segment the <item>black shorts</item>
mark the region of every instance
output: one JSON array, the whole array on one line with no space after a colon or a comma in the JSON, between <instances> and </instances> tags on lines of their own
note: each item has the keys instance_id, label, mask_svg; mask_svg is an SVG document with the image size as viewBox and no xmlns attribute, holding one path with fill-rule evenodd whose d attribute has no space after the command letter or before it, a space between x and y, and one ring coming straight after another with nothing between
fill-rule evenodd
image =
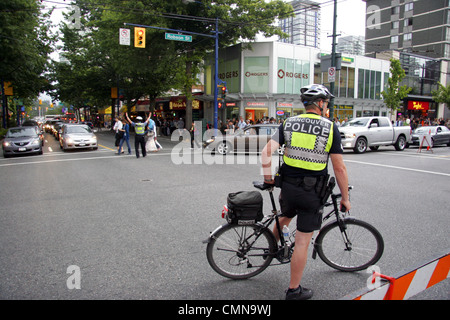
<instances>
[{"instance_id":1,"label":"black shorts","mask_svg":"<svg viewBox=\"0 0 450 320\"><path fill-rule=\"evenodd\" d=\"M282 215L289 218L293 218L297 215L297 230L305 233L309 233L320 229L322 221L323 207L317 194L314 189L307 191L301 186L296 186L287 182L283 181L280 196L280 204Z\"/></svg>"}]
</instances>

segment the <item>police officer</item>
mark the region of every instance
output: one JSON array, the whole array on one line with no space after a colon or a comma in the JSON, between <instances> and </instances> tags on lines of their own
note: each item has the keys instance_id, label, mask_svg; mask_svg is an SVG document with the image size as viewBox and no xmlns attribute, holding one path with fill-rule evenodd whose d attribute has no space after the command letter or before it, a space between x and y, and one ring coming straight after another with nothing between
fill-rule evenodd
<instances>
[{"instance_id":1,"label":"police officer","mask_svg":"<svg viewBox=\"0 0 450 320\"><path fill-rule=\"evenodd\" d=\"M135 146L136 158L140 158L139 150L139 146L141 146L142 152L143 157L146 157L145 138L145 128L147 125L151 115L149 112L149 116L145 122L144 122L142 117L141 116L137 116L136 118L136 122L131 121L126 112L125 114L127 118L127 119L135 129Z\"/></svg>"},{"instance_id":2,"label":"police officer","mask_svg":"<svg viewBox=\"0 0 450 320\"><path fill-rule=\"evenodd\" d=\"M329 99L333 97L327 88L322 85L314 84L301 89L301 99L306 109L306 113L286 119L262 151L262 165L265 183L274 184L271 167L272 154L278 149L280 145L285 145L285 151L283 157L284 162L281 168L281 181L280 203L283 216L280 218L281 228L289 223L293 217L297 216L297 230L295 238L295 247L291 262L291 275L289 287L286 293L286 300L303 300L311 298L313 294L312 290L299 286L307 260L307 252L314 230L320 229L321 225L323 206L319 195L321 187L326 183L328 159L330 156L336 180L342 194L341 205L347 211L351 208L348 192L348 179L346 167L343 160L343 151L339 132L334 123L325 118ZM274 232L278 239L278 232Z\"/></svg>"}]
</instances>

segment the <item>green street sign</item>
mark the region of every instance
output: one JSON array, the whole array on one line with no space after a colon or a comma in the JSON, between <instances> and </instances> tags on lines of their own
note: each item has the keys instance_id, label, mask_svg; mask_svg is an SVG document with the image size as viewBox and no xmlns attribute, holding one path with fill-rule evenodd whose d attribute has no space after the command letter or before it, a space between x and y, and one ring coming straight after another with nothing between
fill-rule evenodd
<instances>
[{"instance_id":1,"label":"green street sign","mask_svg":"<svg viewBox=\"0 0 450 320\"><path fill-rule=\"evenodd\" d=\"M169 33L165 33L165 39L167 40L171 40L187 42L192 42L192 36L188 35L177 34Z\"/></svg>"}]
</instances>

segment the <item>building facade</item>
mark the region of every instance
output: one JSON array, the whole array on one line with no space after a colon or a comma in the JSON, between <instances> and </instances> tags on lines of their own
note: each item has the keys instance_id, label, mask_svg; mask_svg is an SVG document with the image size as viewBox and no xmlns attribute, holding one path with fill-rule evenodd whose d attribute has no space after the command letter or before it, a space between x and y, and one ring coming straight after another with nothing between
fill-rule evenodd
<instances>
[{"instance_id":1,"label":"building facade","mask_svg":"<svg viewBox=\"0 0 450 320\"><path fill-rule=\"evenodd\" d=\"M366 3L366 30L365 34L366 46L366 54L372 54L388 50L396 50L410 53L437 59L450 59L450 11L449 0L364 0Z\"/></svg>"},{"instance_id":2,"label":"building facade","mask_svg":"<svg viewBox=\"0 0 450 320\"><path fill-rule=\"evenodd\" d=\"M239 44L220 51L219 56L219 78L226 82L228 93L224 101L220 101L219 116L222 120L241 116L254 122L267 117L279 120L306 112L300 100L300 87L314 83L321 83L329 87L328 73L321 71L320 64L322 55L319 49L278 42L258 42L251 44L251 48L245 48L245 44ZM341 119L372 115L391 116L390 112L383 103L381 94L389 76L390 61L361 56L343 55L340 69L335 74L335 88L334 117ZM205 87L205 93L201 99L204 101L204 117L212 123L214 114L213 99L214 73L214 65L212 61L206 62L204 83Z\"/></svg>"},{"instance_id":3,"label":"building facade","mask_svg":"<svg viewBox=\"0 0 450 320\"><path fill-rule=\"evenodd\" d=\"M336 48L336 52L344 53L348 54L357 55L365 55L365 38L362 36L348 36L344 37L340 37L338 38L338 42Z\"/></svg>"},{"instance_id":4,"label":"building facade","mask_svg":"<svg viewBox=\"0 0 450 320\"><path fill-rule=\"evenodd\" d=\"M288 34L289 38L279 40L282 42L312 47L316 48L320 48L321 19L320 4L312 1L304 0L302 1L294 1L290 2L294 10L294 17L280 20L279 25L282 31Z\"/></svg>"}]
</instances>

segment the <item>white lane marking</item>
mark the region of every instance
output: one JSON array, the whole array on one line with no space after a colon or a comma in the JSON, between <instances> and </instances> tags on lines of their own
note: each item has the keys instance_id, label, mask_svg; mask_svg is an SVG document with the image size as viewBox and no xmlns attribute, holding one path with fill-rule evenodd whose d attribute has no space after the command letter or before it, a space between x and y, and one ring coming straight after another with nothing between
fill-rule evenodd
<instances>
[{"instance_id":1,"label":"white lane marking","mask_svg":"<svg viewBox=\"0 0 450 320\"><path fill-rule=\"evenodd\" d=\"M403 167L395 166L380 164L364 162L360 161L348 160L344 160L345 162L349 162L367 165L383 167L395 169L410 171L418 172L423 173L433 174L437 175L450 176L450 174L437 172L430 171L417 169Z\"/></svg>"}]
</instances>

